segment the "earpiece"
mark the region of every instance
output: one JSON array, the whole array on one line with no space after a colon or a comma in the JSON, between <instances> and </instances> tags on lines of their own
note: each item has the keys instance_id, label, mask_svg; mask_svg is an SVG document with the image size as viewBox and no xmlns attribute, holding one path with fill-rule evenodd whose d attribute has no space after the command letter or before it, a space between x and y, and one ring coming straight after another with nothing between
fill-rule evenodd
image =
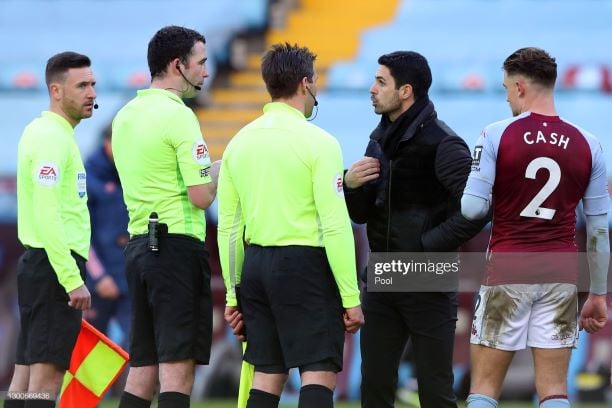
<instances>
[{"instance_id":1,"label":"earpiece","mask_svg":"<svg viewBox=\"0 0 612 408\"><path fill-rule=\"evenodd\" d=\"M179 72L185 81L195 89L200 92L202 88L199 86L194 84L188 80L182 72L178 61L176 64L176 67Z\"/></svg>"}]
</instances>

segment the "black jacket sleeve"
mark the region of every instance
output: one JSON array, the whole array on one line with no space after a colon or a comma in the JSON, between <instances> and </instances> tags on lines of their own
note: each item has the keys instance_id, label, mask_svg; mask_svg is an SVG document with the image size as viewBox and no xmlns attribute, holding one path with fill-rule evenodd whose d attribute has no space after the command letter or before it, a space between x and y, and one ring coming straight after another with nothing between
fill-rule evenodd
<instances>
[{"instance_id":1,"label":"black jacket sleeve","mask_svg":"<svg viewBox=\"0 0 612 408\"><path fill-rule=\"evenodd\" d=\"M376 190L366 185L355 189L350 189L344 184L344 192L345 200L350 217L352 221L358 224L363 224L368 222L369 216L375 201L376 195Z\"/></svg>"},{"instance_id":2,"label":"black jacket sleeve","mask_svg":"<svg viewBox=\"0 0 612 408\"><path fill-rule=\"evenodd\" d=\"M490 221L490 217L475 221L471 221L463 217L460 210L460 201L471 167L471 156L468 148L464 141L457 136L449 136L440 143L436 155L435 169L437 178L449 193L449 203L453 203L456 210L445 221L424 233L421 238L424 252L433 252L453 251L473 237Z\"/></svg>"}]
</instances>

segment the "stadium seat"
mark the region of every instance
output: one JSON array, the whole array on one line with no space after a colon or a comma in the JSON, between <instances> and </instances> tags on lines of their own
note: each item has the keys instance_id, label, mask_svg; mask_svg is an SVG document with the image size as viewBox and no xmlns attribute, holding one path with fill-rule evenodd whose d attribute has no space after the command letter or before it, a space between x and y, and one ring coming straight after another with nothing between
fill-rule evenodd
<instances>
[{"instance_id":1,"label":"stadium seat","mask_svg":"<svg viewBox=\"0 0 612 408\"><path fill-rule=\"evenodd\" d=\"M462 1L442 0L434 2L423 0L403 0L392 23L362 32L358 56L354 60L334 65L330 68L328 85L330 89L367 89L371 82L377 59L382 54L397 50L414 50L426 56L431 64L434 75L434 89L445 91L501 91L501 81L497 79L504 58L516 49L526 46L538 46L546 49L557 58L561 76L570 67L581 66L581 80L566 89L607 91L610 86L606 76L612 67L612 49L609 42L612 37L612 1L591 2L587 8L583 3L568 0L554 1L536 1L532 0L498 1L466 0ZM592 66L600 66L605 73L594 74ZM552 14L555 18L537 18Z\"/></svg>"},{"instance_id":2,"label":"stadium seat","mask_svg":"<svg viewBox=\"0 0 612 408\"><path fill-rule=\"evenodd\" d=\"M194 0L183 0L172 2L157 0L130 0L110 2L63 0L48 1L32 0L7 0L0 2L0 38L8 40L2 42L3 51L0 57L0 64L3 68L0 80L0 91L19 89L41 90L39 74L49 56L65 50L74 50L91 56L94 66L111 66L109 88L131 89L147 83L146 48L149 40L156 30L166 25L175 24L197 29L206 36L210 62L211 80L215 70L212 63L225 63L229 57L229 43L236 34L246 30L260 30L265 27L267 18L267 0L217 0L204 4ZM34 61L35 70L20 72L22 61ZM19 74L15 79L13 71Z\"/></svg>"}]
</instances>

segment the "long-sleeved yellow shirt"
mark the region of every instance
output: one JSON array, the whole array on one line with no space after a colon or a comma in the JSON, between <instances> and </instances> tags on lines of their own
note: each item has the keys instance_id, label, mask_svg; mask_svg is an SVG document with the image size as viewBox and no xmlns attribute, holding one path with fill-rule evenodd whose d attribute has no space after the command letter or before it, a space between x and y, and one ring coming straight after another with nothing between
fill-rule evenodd
<instances>
[{"instance_id":1,"label":"long-sleeved yellow shirt","mask_svg":"<svg viewBox=\"0 0 612 408\"><path fill-rule=\"evenodd\" d=\"M314 125L307 122L301 112L284 103L272 102L265 106L263 115L243 128L231 141L224 152L218 187L219 212L218 239L222 270L227 290L227 305L236 305L234 287L240 280L244 253L243 233L247 243L263 246L280 246L295 245L324 247L345 308L359 306L359 289L357 284L354 239L342 189L343 165L340 145L331 135Z\"/></svg>"},{"instance_id":2,"label":"long-sleeved yellow shirt","mask_svg":"<svg viewBox=\"0 0 612 408\"><path fill-rule=\"evenodd\" d=\"M17 194L18 200L18 236L23 245L28 247L45 249L52 267L57 275L61 285L69 292L83 285L79 269L71 254L71 249L86 259L88 257L91 233L86 190L86 173L74 135L74 129L64 118L53 112L45 111L25 128L19 143L18 152Z\"/></svg>"}]
</instances>

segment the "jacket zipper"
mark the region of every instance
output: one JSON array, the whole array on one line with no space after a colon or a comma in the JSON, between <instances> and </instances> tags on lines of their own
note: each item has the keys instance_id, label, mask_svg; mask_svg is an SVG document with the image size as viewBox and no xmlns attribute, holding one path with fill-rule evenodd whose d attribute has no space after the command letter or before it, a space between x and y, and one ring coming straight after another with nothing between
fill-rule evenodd
<instances>
[{"instance_id":1,"label":"jacket zipper","mask_svg":"<svg viewBox=\"0 0 612 408\"><path fill-rule=\"evenodd\" d=\"M391 216L391 198L392 176L392 166L393 160L389 160L389 174L388 197L388 221L387 228L386 247L386 251L390 253L390 238Z\"/></svg>"}]
</instances>

